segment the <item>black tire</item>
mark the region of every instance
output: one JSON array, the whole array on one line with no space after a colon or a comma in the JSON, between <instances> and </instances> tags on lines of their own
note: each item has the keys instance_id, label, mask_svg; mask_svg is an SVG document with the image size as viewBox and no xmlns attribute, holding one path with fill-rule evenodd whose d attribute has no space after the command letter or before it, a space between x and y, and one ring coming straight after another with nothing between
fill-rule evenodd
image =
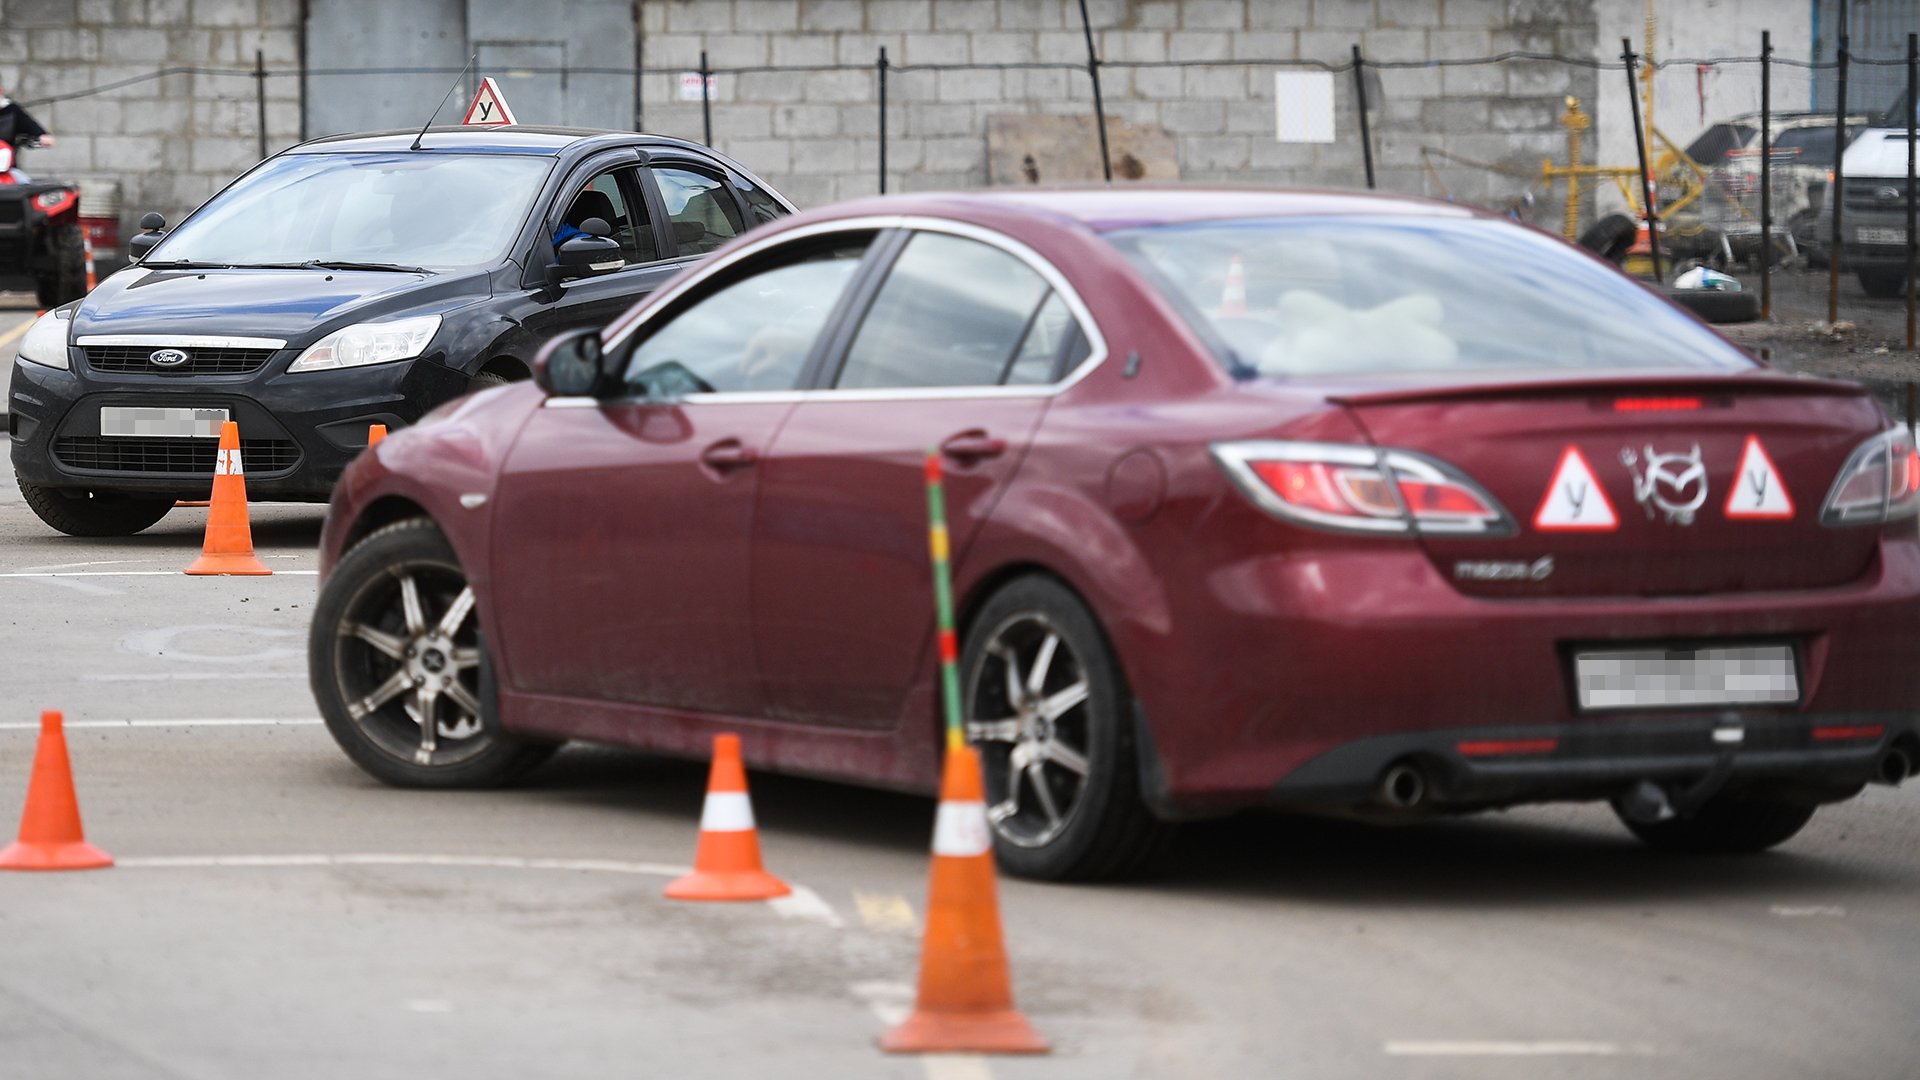
<instances>
[{"instance_id":1,"label":"black tire","mask_svg":"<svg viewBox=\"0 0 1920 1080\"><path fill-rule=\"evenodd\" d=\"M85 297L85 256L83 230L76 224L54 226L48 238L51 255L47 269L38 276L36 283L37 298L42 307L54 307Z\"/></svg>"},{"instance_id":2,"label":"black tire","mask_svg":"<svg viewBox=\"0 0 1920 1080\"><path fill-rule=\"evenodd\" d=\"M1722 324L1753 322L1760 318L1760 299L1758 293L1704 289L1670 289L1665 293L1670 299L1698 315L1709 323Z\"/></svg>"},{"instance_id":3,"label":"black tire","mask_svg":"<svg viewBox=\"0 0 1920 1080\"><path fill-rule=\"evenodd\" d=\"M1166 848L1173 827L1156 819L1141 799L1131 697L1097 620L1071 591L1050 577L1032 576L1013 580L991 596L971 621L962 651L961 666L969 738L981 752L997 859L1006 872L1023 877L1060 881L1108 879L1139 872ZM1084 772L1055 761L1054 753L1076 755ZM1024 767L1013 777L1016 751L1037 768ZM1022 685L1021 701L1013 703L1010 681ZM1039 668L1039 687L1029 678ZM1049 716L1047 703L1060 708Z\"/></svg>"},{"instance_id":4,"label":"black tire","mask_svg":"<svg viewBox=\"0 0 1920 1080\"><path fill-rule=\"evenodd\" d=\"M473 375L470 380L469 392L477 392L508 384L511 380L504 376L490 371L482 371Z\"/></svg>"},{"instance_id":5,"label":"black tire","mask_svg":"<svg viewBox=\"0 0 1920 1080\"><path fill-rule=\"evenodd\" d=\"M1769 849L1793 837L1808 823L1816 809L1815 805L1764 799L1742 799L1724 796L1711 799L1695 815L1651 823L1635 822L1621 814L1622 823L1642 841L1657 849L1689 853L1755 853Z\"/></svg>"},{"instance_id":6,"label":"black tire","mask_svg":"<svg viewBox=\"0 0 1920 1080\"><path fill-rule=\"evenodd\" d=\"M136 534L160 521L173 507L175 496L154 496L48 488L20 482L19 487L27 504L42 521L59 532L75 537L122 537Z\"/></svg>"},{"instance_id":7,"label":"black tire","mask_svg":"<svg viewBox=\"0 0 1920 1080\"><path fill-rule=\"evenodd\" d=\"M430 520L417 517L378 529L346 553L320 593L309 632L310 685L329 731L351 760L382 782L407 788L462 788L500 786L518 779L551 756L559 744L522 740L500 731L491 660L470 603L449 634L440 632L442 623L466 588L466 578L450 545ZM410 619L404 597L407 587L415 591L418 613ZM411 679L432 680L414 700L409 702ZM416 717L422 712L433 722L432 739Z\"/></svg>"},{"instance_id":8,"label":"black tire","mask_svg":"<svg viewBox=\"0 0 1920 1080\"><path fill-rule=\"evenodd\" d=\"M1582 233L1577 240L1578 246L1585 248L1616 264L1623 262L1637 235L1638 225L1634 219L1624 214L1610 214L1600 219Z\"/></svg>"},{"instance_id":9,"label":"black tire","mask_svg":"<svg viewBox=\"0 0 1920 1080\"><path fill-rule=\"evenodd\" d=\"M1870 297L1878 299L1889 299L1905 297L1906 275L1899 271L1871 271L1862 269L1855 272L1863 291Z\"/></svg>"}]
</instances>

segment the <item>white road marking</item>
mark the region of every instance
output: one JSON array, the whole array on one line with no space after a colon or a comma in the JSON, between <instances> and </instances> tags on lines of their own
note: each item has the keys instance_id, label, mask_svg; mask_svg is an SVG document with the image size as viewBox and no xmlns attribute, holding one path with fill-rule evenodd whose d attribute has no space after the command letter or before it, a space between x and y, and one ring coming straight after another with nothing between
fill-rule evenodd
<instances>
[{"instance_id":1,"label":"white road marking","mask_svg":"<svg viewBox=\"0 0 1920 1080\"><path fill-rule=\"evenodd\" d=\"M314 854L124 857L115 861L122 868L153 869L330 867L341 866L415 866L569 871L676 878L690 872L690 867L656 863L595 859L573 859L431 854L348 853L344 854Z\"/></svg>"},{"instance_id":2,"label":"white road marking","mask_svg":"<svg viewBox=\"0 0 1920 1080\"><path fill-rule=\"evenodd\" d=\"M818 893L806 886L793 885L789 895L772 899L768 903L776 913L785 918L809 919L837 929L845 926L844 920Z\"/></svg>"},{"instance_id":3,"label":"white road marking","mask_svg":"<svg viewBox=\"0 0 1920 1080\"><path fill-rule=\"evenodd\" d=\"M1815 905L1797 906L1775 905L1770 908L1770 914L1781 917L1844 917L1846 913L1845 908L1837 905Z\"/></svg>"},{"instance_id":4,"label":"white road marking","mask_svg":"<svg viewBox=\"0 0 1920 1080\"><path fill-rule=\"evenodd\" d=\"M306 654L305 648L272 647L241 653L226 654L190 651L176 646L175 640L189 635L210 634L226 634L270 638L304 638L304 631L284 628L250 626L235 624L194 624L164 627L139 632L122 638L117 647L123 652L169 660L217 664L264 663L276 660L304 658Z\"/></svg>"},{"instance_id":5,"label":"white road marking","mask_svg":"<svg viewBox=\"0 0 1920 1080\"><path fill-rule=\"evenodd\" d=\"M1654 1053L1650 1046L1587 1041L1400 1040L1384 1043L1383 1051L1390 1056L1593 1056L1648 1055Z\"/></svg>"},{"instance_id":6,"label":"white road marking","mask_svg":"<svg viewBox=\"0 0 1920 1080\"><path fill-rule=\"evenodd\" d=\"M125 590L71 578L50 576L33 580L35 584L62 588L86 595L97 596L125 596Z\"/></svg>"},{"instance_id":7,"label":"white road marking","mask_svg":"<svg viewBox=\"0 0 1920 1080\"><path fill-rule=\"evenodd\" d=\"M131 682L196 681L225 681L307 679L309 674L305 672L179 672L175 673L110 673L83 675L79 681L108 683Z\"/></svg>"},{"instance_id":8,"label":"white road marking","mask_svg":"<svg viewBox=\"0 0 1920 1080\"><path fill-rule=\"evenodd\" d=\"M71 571L49 572L10 572L0 573L0 579L88 578L105 577L183 577L182 571ZM275 572L275 576L317 576L319 570L283 570Z\"/></svg>"},{"instance_id":9,"label":"white road marking","mask_svg":"<svg viewBox=\"0 0 1920 1080\"><path fill-rule=\"evenodd\" d=\"M118 729L188 727L317 726L323 722L317 718L170 718L164 719L67 720L63 724L64 729ZM0 722L0 731L39 731L39 721L27 722Z\"/></svg>"},{"instance_id":10,"label":"white road marking","mask_svg":"<svg viewBox=\"0 0 1920 1080\"><path fill-rule=\"evenodd\" d=\"M444 999L409 999L405 1004L410 1011L429 1014L447 1014L454 1011L452 1003Z\"/></svg>"},{"instance_id":11,"label":"white road marking","mask_svg":"<svg viewBox=\"0 0 1920 1080\"><path fill-rule=\"evenodd\" d=\"M120 559L116 560L100 560L29 566L20 568L20 572L47 572L110 565L122 565L156 561L152 559Z\"/></svg>"},{"instance_id":12,"label":"white road marking","mask_svg":"<svg viewBox=\"0 0 1920 1080\"><path fill-rule=\"evenodd\" d=\"M905 897L895 894L871 893L855 890L853 894L858 913L863 923L871 930L912 935L918 932L918 922L912 905Z\"/></svg>"}]
</instances>

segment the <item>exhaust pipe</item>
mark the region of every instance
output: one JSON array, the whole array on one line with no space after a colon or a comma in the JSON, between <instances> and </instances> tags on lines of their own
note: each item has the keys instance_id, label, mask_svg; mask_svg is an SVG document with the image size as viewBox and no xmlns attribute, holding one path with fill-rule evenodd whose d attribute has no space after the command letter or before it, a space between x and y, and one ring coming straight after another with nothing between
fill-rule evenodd
<instances>
[{"instance_id":1,"label":"exhaust pipe","mask_svg":"<svg viewBox=\"0 0 1920 1080\"><path fill-rule=\"evenodd\" d=\"M1889 750L1880 760L1878 778L1880 782L1889 786L1896 786L1913 775L1914 763L1908 751L1900 746Z\"/></svg>"},{"instance_id":2,"label":"exhaust pipe","mask_svg":"<svg viewBox=\"0 0 1920 1080\"><path fill-rule=\"evenodd\" d=\"M1412 764L1400 763L1389 767L1383 775L1379 789L1380 800L1387 806L1401 810L1410 810L1419 806L1426 798L1428 785L1422 772Z\"/></svg>"}]
</instances>

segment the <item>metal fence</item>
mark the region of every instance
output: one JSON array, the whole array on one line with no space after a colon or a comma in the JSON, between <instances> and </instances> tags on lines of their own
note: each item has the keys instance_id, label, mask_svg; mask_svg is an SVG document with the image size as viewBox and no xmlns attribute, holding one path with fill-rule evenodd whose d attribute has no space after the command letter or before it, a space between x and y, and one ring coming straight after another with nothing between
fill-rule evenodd
<instances>
[{"instance_id":1,"label":"metal fence","mask_svg":"<svg viewBox=\"0 0 1920 1080\"><path fill-rule=\"evenodd\" d=\"M734 66L701 52L697 66L529 69L514 74L615 75L634 79L634 124L696 137L780 178L833 175L812 185L824 198L957 183L1052 181L1029 154L1011 163L991 160L995 117L1022 110L1073 122L1058 139L1085 144L1105 181L1156 177L1155 155L1127 143L1148 128L1165 135L1160 152L1184 178L1364 186L1484 205L1577 239L1610 225L1610 213L1653 225L1662 242L1645 244L1641 270L1662 281L1694 263L1751 270L1768 315L1777 314L1775 280L1790 271L1803 301L1809 272L1825 271L1825 322L1839 323L1842 310L1905 293L1905 347L1915 347L1916 183L1910 134L1904 173L1848 178L1838 151L1889 103L1847 101L1850 71L1903 69L1910 132L1919 46L1909 33L1905 56L1854 56L1842 41L1836 61L1821 63L1779 57L1762 31L1751 55L1647 61L1627 39L1614 59L1532 50L1412 60L1366 55L1359 44L1332 58L1104 60L1089 30L1084 60L899 64L881 47L869 63ZM269 153L268 83L296 78L302 90L385 75L458 75L454 68L274 68L257 59L249 68L175 67L28 103L32 107L121 92L173 76L252 81L258 155ZM1326 129L1288 143L1282 113L1313 111L1292 100L1283 73L1319 73L1300 93L1325 96ZM1602 160L1599 121L1633 120L1625 154ZM697 75L697 102L676 102L668 87ZM759 165L752 151L779 143L787 156L779 165ZM1834 105L1821 114L1809 107L1830 79ZM1681 122L1702 133L1683 142L1670 136Z\"/></svg>"}]
</instances>

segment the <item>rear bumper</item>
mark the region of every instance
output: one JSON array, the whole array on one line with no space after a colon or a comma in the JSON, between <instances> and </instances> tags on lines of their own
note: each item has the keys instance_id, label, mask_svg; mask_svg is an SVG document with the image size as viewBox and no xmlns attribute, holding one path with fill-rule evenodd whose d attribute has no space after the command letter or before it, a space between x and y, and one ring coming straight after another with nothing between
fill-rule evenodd
<instances>
[{"instance_id":1,"label":"rear bumper","mask_svg":"<svg viewBox=\"0 0 1920 1080\"><path fill-rule=\"evenodd\" d=\"M1432 809L1477 809L1525 802L1605 799L1644 779L1675 788L1690 785L1718 769L1726 770L1724 790L1820 801L1845 797L1880 776L1883 760L1896 743L1906 749L1920 744L1920 713L1786 715L1729 711L1713 714L1536 727L1491 727L1373 737L1340 746L1307 762L1271 789L1274 804L1314 808L1389 806L1381 789L1383 777L1397 764L1414 768L1424 780L1423 806ZM1715 732L1739 732L1739 742L1716 742Z\"/></svg>"}]
</instances>

